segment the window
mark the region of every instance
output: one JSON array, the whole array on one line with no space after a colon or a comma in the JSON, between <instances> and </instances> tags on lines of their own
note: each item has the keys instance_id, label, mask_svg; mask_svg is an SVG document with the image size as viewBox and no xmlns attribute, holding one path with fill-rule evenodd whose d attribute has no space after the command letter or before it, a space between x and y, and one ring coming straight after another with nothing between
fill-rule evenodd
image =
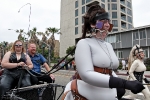
<instances>
[{"instance_id":1,"label":"window","mask_svg":"<svg viewBox=\"0 0 150 100\"><path fill-rule=\"evenodd\" d=\"M83 6L82 9L82 14L86 13L85 12L85 6Z\"/></svg>"},{"instance_id":2,"label":"window","mask_svg":"<svg viewBox=\"0 0 150 100\"><path fill-rule=\"evenodd\" d=\"M110 2L110 0L107 1Z\"/></svg>"},{"instance_id":3,"label":"window","mask_svg":"<svg viewBox=\"0 0 150 100\"><path fill-rule=\"evenodd\" d=\"M78 16L78 10L79 9L75 10L75 17Z\"/></svg>"},{"instance_id":4,"label":"window","mask_svg":"<svg viewBox=\"0 0 150 100\"><path fill-rule=\"evenodd\" d=\"M111 19L111 12L108 12L110 17Z\"/></svg>"},{"instance_id":5,"label":"window","mask_svg":"<svg viewBox=\"0 0 150 100\"><path fill-rule=\"evenodd\" d=\"M90 2L92 0L86 0L86 3Z\"/></svg>"},{"instance_id":6,"label":"window","mask_svg":"<svg viewBox=\"0 0 150 100\"><path fill-rule=\"evenodd\" d=\"M103 2L105 2L105 0L100 0Z\"/></svg>"},{"instance_id":7,"label":"window","mask_svg":"<svg viewBox=\"0 0 150 100\"><path fill-rule=\"evenodd\" d=\"M118 2L115 0L110 0L113 2Z\"/></svg>"},{"instance_id":8,"label":"window","mask_svg":"<svg viewBox=\"0 0 150 100\"><path fill-rule=\"evenodd\" d=\"M117 32L119 30L117 29L113 29L112 32Z\"/></svg>"},{"instance_id":9,"label":"window","mask_svg":"<svg viewBox=\"0 0 150 100\"><path fill-rule=\"evenodd\" d=\"M117 4L112 4L112 10L117 10Z\"/></svg>"},{"instance_id":10,"label":"window","mask_svg":"<svg viewBox=\"0 0 150 100\"><path fill-rule=\"evenodd\" d=\"M78 18L76 18L75 21L75 25L78 25Z\"/></svg>"},{"instance_id":11,"label":"window","mask_svg":"<svg viewBox=\"0 0 150 100\"><path fill-rule=\"evenodd\" d=\"M111 43L115 43L116 41L116 36L114 35L112 36L108 36L106 39L107 42Z\"/></svg>"},{"instance_id":12,"label":"window","mask_svg":"<svg viewBox=\"0 0 150 100\"><path fill-rule=\"evenodd\" d=\"M132 18L128 16L128 22L132 23Z\"/></svg>"},{"instance_id":13,"label":"window","mask_svg":"<svg viewBox=\"0 0 150 100\"><path fill-rule=\"evenodd\" d=\"M130 9L131 7L131 3L127 1L127 5Z\"/></svg>"},{"instance_id":14,"label":"window","mask_svg":"<svg viewBox=\"0 0 150 100\"><path fill-rule=\"evenodd\" d=\"M108 10L110 10L110 4L108 4Z\"/></svg>"},{"instance_id":15,"label":"window","mask_svg":"<svg viewBox=\"0 0 150 100\"><path fill-rule=\"evenodd\" d=\"M121 38L120 40L120 34L117 34L116 37L116 42L120 42Z\"/></svg>"},{"instance_id":16,"label":"window","mask_svg":"<svg viewBox=\"0 0 150 100\"><path fill-rule=\"evenodd\" d=\"M146 38L146 34L144 30L143 30L141 31L140 32L140 39L145 39Z\"/></svg>"},{"instance_id":17,"label":"window","mask_svg":"<svg viewBox=\"0 0 150 100\"><path fill-rule=\"evenodd\" d=\"M117 18L117 12L112 12L112 18Z\"/></svg>"},{"instance_id":18,"label":"window","mask_svg":"<svg viewBox=\"0 0 150 100\"><path fill-rule=\"evenodd\" d=\"M116 20L112 20L112 23L114 27L118 27L118 21Z\"/></svg>"},{"instance_id":19,"label":"window","mask_svg":"<svg viewBox=\"0 0 150 100\"><path fill-rule=\"evenodd\" d=\"M120 59L124 57L123 56L122 51L118 51L117 53L117 57Z\"/></svg>"},{"instance_id":20,"label":"window","mask_svg":"<svg viewBox=\"0 0 150 100\"><path fill-rule=\"evenodd\" d=\"M101 7L105 9L105 6L102 2Z\"/></svg>"},{"instance_id":21,"label":"window","mask_svg":"<svg viewBox=\"0 0 150 100\"><path fill-rule=\"evenodd\" d=\"M121 23L121 27L126 29L127 27L126 28L126 23L122 22Z\"/></svg>"},{"instance_id":22,"label":"window","mask_svg":"<svg viewBox=\"0 0 150 100\"><path fill-rule=\"evenodd\" d=\"M132 29L132 25L130 24L128 24L128 29Z\"/></svg>"},{"instance_id":23,"label":"window","mask_svg":"<svg viewBox=\"0 0 150 100\"><path fill-rule=\"evenodd\" d=\"M78 33L78 27L75 27L75 35L79 34Z\"/></svg>"},{"instance_id":24,"label":"window","mask_svg":"<svg viewBox=\"0 0 150 100\"><path fill-rule=\"evenodd\" d=\"M126 16L121 16L121 19L126 21Z\"/></svg>"},{"instance_id":25,"label":"window","mask_svg":"<svg viewBox=\"0 0 150 100\"><path fill-rule=\"evenodd\" d=\"M133 40L138 40L139 38L138 31L134 32L133 33Z\"/></svg>"},{"instance_id":26,"label":"window","mask_svg":"<svg viewBox=\"0 0 150 100\"><path fill-rule=\"evenodd\" d=\"M127 9L127 14L128 14L132 16L132 13L130 9Z\"/></svg>"},{"instance_id":27,"label":"window","mask_svg":"<svg viewBox=\"0 0 150 100\"><path fill-rule=\"evenodd\" d=\"M86 4L85 3L85 0L82 0L82 5Z\"/></svg>"},{"instance_id":28,"label":"window","mask_svg":"<svg viewBox=\"0 0 150 100\"><path fill-rule=\"evenodd\" d=\"M145 49L144 52L146 58L149 58L148 53L148 49Z\"/></svg>"},{"instance_id":29,"label":"window","mask_svg":"<svg viewBox=\"0 0 150 100\"><path fill-rule=\"evenodd\" d=\"M78 1L75 1L75 8L79 7L78 6Z\"/></svg>"}]
</instances>

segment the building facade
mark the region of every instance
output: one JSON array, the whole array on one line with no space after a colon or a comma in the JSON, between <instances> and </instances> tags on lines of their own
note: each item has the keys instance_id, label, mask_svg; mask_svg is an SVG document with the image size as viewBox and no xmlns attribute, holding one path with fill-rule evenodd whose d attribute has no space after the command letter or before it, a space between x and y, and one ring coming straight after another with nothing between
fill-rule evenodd
<instances>
[{"instance_id":1,"label":"building facade","mask_svg":"<svg viewBox=\"0 0 150 100\"><path fill-rule=\"evenodd\" d=\"M54 53L54 57L57 57L55 58L59 57L59 48L60 50L59 46L60 48L60 44L59 40L55 40L55 42Z\"/></svg>"},{"instance_id":2,"label":"building facade","mask_svg":"<svg viewBox=\"0 0 150 100\"><path fill-rule=\"evenodd\" d=\"M150 25L146 26L139 27L125 31L119 32L113 32L111 35L110 33L106 39L107 42L111 43L115 52L118 57L118 59L127 58L129 55L131 49L135 44L139 44L144 51L145 53L145 57L148 58L150 57Z\"/></svg>"},{"instance_id":3,"label":"building facade","mask_svg":"<svg viewBox=\"0 0 150 100\"><path fill-rule=\"evenodd\" d=\"M84 22L83 17L85 13L92 4L97 4L101 5L101 7L105 8L105 10L109 12L110 17L111 21L112 22L114 26L112 31L122 31L127 30L131 28L133 28L133 23L132 18L133 20L132 13L132 1L130 0L61 0L60 24L60 30L62 34L61 36L60 34L60 57L62 57L66 55L66 49L70 46L71 46L75 45L76 41L75 40L80 37L81 37L82 31L82 26Z\"/></svg>"}]
</instances>

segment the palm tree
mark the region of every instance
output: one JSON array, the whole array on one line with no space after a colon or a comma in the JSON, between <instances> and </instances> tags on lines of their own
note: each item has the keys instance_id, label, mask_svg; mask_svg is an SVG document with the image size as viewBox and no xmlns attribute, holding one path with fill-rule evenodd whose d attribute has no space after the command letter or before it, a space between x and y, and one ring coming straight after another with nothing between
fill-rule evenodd
<instances>
[{"instance_id":1,"label":"palm tree","mask_svg":"<svg viewBox=\"0 0 150 100\"><path fill-rule=\"evenodd\" d=\"M21 30L16 30L16 33L19 33L18 37L18 41L19 40L25 41L25 37L22 36L22 33L25 33L23 29L19 29Z\"/></svg>"},{"instance_id":2,"label":"palm tree","mask_svg":"<svg viewBox=\"0 0 150 100\"><path fill-rule=\"evenodd\" d=\"M37 44L39 41L38 37L35 35L38 35L37 30L37 28L35 27L26 34L28 35L30 39L29 42L33 42Z\"/></svg>"},{"instance_id":3,"label":"palm tree","mask_svg":"<svg viewBox=\"0 0 150 100\"><path fill-rule=\"evenodd\" d=\"M2 55L4 55L6 52L7 47L8 43L9 42L4 41L0 43L1 51L3 49Z\"/></svg>"},{"instance_id":4,"label":"palm tree","mask_svg":"<svg viewBox=\"0 0 150 100\"><path fill-rule=\"evenodd\" d=\"M43 44L43 41L45 43L47 43L47 37L44 35L47 35L43 32L37 32L37 33L40 37L42 34L42 41L41 39L42 42L38 41L40 42L38 42L39 47L41 47L46 44Z\"/></svg>"},{"instance_id":5,"label":"palm tree","mask_svg":"<svg viewBox=\"0 0 150 100\"><path fill-rule=\"evenodd\" d=\"M55 44L55 36L54 35L55 33L60 34L59 30L61 30L54 27L53 28L49 27L50 28L46 28L46 34L52 34L50 38L48 40L48 44L52 45L51 46L51 49L54 50Z\"/></svg>"}]
</instances>

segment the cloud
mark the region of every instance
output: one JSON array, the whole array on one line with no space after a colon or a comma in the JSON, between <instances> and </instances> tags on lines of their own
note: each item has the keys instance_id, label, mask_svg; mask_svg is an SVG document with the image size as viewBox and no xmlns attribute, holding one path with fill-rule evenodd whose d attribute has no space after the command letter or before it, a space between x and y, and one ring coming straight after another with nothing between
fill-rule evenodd
<instances>
[{"instance_id":1,"label":"cloud","mask_svg":"<svg viewBox=\"0 0 150 100\"><path fill-rule=\"evenodd\" d=\"M150 0L143 0L145 1L141 0L136 1L138 0L132 0L133 10L133 19L134 27L137 27L141 26L150 25L150 11L149 10L150 8L149 3L150 5Z\"/></svg>"},{"instance_id":2,"label":"cloud","mask_svg":"<svg viewBox=\"0 0 150 100\"><path fill-rule=\"evenodd\" d=\"M0 2L0 10L1 14L0 19L1 24L0 25L0 42L5 41L12 42L16 40L19 34L14 31L7 29L14 29L12 30L20 29L24 29L25 32L28 32L28 26L30 30L34 27L37 27L37 31L44 32L45 32L46 28L51 27L61 28L60 27L60 0L15 0L15 2L12 0L5 0ZM30 5L31 4L31 8L30 22L29 23ZM59 39L59 35L56 35L56 39ZM20 12L18 14L18 12L20 8ZM26 3L30 3L30 4L29 4ZM30 28L29 26L30 24Z\"/></svg>"}]
</instances>

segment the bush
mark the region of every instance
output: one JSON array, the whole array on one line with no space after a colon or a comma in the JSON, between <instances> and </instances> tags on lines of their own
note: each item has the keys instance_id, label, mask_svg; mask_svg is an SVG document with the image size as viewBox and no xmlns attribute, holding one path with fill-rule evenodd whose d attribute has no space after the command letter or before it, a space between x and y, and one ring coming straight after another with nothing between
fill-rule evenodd
<instances>
[{"instance_id":1,"label":"bush","mask_svg":"<svg viewBox=\"0 0 150 100\"><path fill-rule=\"evenodd\" d=\"M147 69L147 71L150 71L150 58L148 58L144 60L144 64L146 65Z\"/></svg>"},{"instance_id":2,"label":"bush","mask_svg":"<svg viewBox=\"0 0 150 100\"><path fill-rule=\"evenodd\" d=\"M150 71L150 66L145 66L147 67L147 71Z\"/></svg>"},{"instance_id":3,"label":"bush","mask_svg":"<svg viewBox=\"0 0 150 100\"><path fill-rule=\"evenodd\" d=\"M119 65L118 69L122 69L122 65L121 61L119 61Z\"/></svg>"}]
</instances>

